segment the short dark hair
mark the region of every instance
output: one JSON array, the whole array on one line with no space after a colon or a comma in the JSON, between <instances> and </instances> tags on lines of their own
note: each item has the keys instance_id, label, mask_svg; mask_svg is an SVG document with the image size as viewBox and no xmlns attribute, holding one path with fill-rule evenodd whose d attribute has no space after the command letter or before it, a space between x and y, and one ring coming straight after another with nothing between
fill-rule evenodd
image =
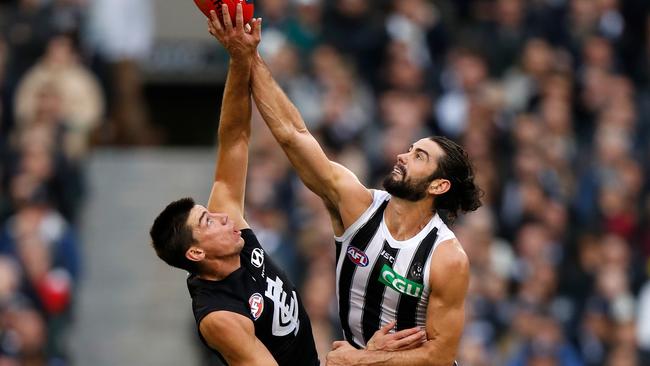
<instances>
[{"instance_id":1,"label":"short dark hair","mask_svg":"<svg viewBox=\"0 0 650 366\"><path fill-rule=\"evenodd\" d=\"M186 270L192 273L197 273L198 269L198 265L194 262L186 258L185 254L192 244L196 242L193 237L191 228L186 224L191 210L195 205L195 201L191 198L183 198L169 204L158 216L155 220L150 230L150 235L152 240L152 244L158 256L169 265Z\"/></svg>"},{"instance_id":2,"label":"short dark hair","mask_svg":"<svg viewBox=\"0 0 650 366\"><path fill-rule=\"evenodd\" d=\"M474 171L468 155L462 147L453 141L443 136L431 136L430 139L438 144L446 154L438 160L438 168L432 175L430 181L441 178L449 180L452 184L448 192L434 198L434 206L436 210L445 210L448 218L452 221L457 217L459 212L466 212L473 211L479 208L482 204L480 199L483 193L474 181Z\"/></svg>"}]
</instances>

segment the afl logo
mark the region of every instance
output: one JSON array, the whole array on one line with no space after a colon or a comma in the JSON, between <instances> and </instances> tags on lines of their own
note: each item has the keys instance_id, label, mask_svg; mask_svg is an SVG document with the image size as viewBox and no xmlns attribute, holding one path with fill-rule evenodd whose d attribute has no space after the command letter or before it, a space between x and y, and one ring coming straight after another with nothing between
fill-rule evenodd
<instances>
[{"instance_id":1,"label":"afl logo","mask_svg":"<svg viewBox=\"0 0 650 366\"><path fill-rule=\"evenodd\" d=\"M348 257L354 264L358 266L365 267L369 264L369 260L367 256L364 252L359 249L355 247L349 247L347 250L347 255Z\"/></svg>"},{"instance_id":2,"label":"afl logo","mask_svg":"<svg viewBox=\"0 0 650 366\"><path fill-rule=\"evenodd\" d=\"M264 307L264 300L262 296L258 293L255 293L249 298L248 303L249 301L249 306L253 319L256 320L260 317L263 311Z\"/></svg>"}]
</instances>

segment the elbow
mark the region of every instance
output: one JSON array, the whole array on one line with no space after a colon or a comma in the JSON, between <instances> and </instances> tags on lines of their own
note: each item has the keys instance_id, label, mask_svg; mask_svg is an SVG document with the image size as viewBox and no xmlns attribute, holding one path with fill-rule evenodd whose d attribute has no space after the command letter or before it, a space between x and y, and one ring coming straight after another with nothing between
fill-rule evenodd
<instances>
[{"instance_id":1,"label":"elbow","mask_svg":"<svg viewBox=\"0 0 650 366\"><path fill-rule=\"evenodd\" d=\"M250 131L242 131L235 133L223 132L220 130L218 137L218 144L221 146L244 146L248 147L250 140Z\"/></svg>"},{"instance_id":2,"label":"elbow","mask_svg":"<svg viewBox=\"0 0 650 366\"><path fill-rule=\"evenodd\" d=\"M440 358L440 355L437 355L429 354L428 357L431 361L426 364L429 366L454 366L455 358L448 358L450 359L444 358L445 359Z\"/></svg>"},{"instance_id":3,"label":"elbow","mask_svg":"<svg viewBox=\"0 0 650 366\"><path fill-rule=\"evenodd\" d=\"M275 134L275 138L278 143L283 149L287 149L292 147L295 143L295 138L292 133L287 131L282 133Z\"/></svg>"},{"instance_id":4,"label":"elbow","mask_svg":"<svg viewBox=\"0 0 650 366\"><path fill-rule=\"evenodd\" d=\"M454 366L455 364L454 365L455 360L453 359L445 361L437 361L431 364L431 366Z\"/></svg>"},{"instance_id":5,"label":"elbow","mask_svg":"<svg viewBox=\"0 0 650 366\"><path fill-rule=\"evenodd\" d=\"M429 346L428 348L426 343L423 347L425 352L423 352L428 362L424 363L428 366L453 366L456 359L456 352L450 352Z\"/></svg>"},{"instance_id":6,"label":"elbow","mask_svg":"<svg viewBox=\"0 0 650 366\"><path fill-rule=\"evenodd\" d=\"M284 129L275 135L277 141L283 149L290 149L296 146L297 142L301 140L303 136L306 136L310 134L306 128L301 130L293 128Z\"/></svg>"}]
</instances>

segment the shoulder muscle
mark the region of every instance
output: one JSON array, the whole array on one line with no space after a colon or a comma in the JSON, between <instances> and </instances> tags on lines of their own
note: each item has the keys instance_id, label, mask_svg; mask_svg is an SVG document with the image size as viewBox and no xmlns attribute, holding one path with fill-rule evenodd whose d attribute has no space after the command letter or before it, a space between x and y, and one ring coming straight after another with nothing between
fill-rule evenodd
<instances>
[{"instance_id":1,"label":"shoulder muscle","mask_svg":"<svg viewBox=\"0 0 650 366\"><path fill-rule=\"evenodd\" d=\"M469 282L469 260L465 252L456 238L452 238L441 242L432 257L430 274L429 278L432 296L441 297L445 302L456 303L463 303Z\"/></svg>"}]
</instances>

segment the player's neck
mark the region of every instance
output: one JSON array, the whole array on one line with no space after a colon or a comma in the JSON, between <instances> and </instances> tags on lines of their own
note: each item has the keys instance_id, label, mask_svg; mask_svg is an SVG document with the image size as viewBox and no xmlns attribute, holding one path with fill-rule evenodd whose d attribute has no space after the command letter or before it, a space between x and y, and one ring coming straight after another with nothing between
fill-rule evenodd
<instances>
[{"instance_id":1,"label":"player's neck","mask_svg":"<svg viewBox=\"0 0 650 366\"><path fill-rule=\"evenodd\" d=\"M390 201L385 211L384 218L388 229L395 240L407 240L418 234L430 221L434 214L431 209L432 207L432 199L424 199L415 202L401 199L393 196Z\"/></svg>"},{"instance_id":2,"label":"player's neck","mask_svg":"<svg viewBox=\"0 0 650 366\"><path fill-rule=\"evenodd\" d=\"M241 267L240 256L236 255L228 258L224 258L216 259L209 260L204 264L202 273L198 277L205 280L214 281L219 281L224 279L232 273Z\"/></svg>"}]
</instances>

